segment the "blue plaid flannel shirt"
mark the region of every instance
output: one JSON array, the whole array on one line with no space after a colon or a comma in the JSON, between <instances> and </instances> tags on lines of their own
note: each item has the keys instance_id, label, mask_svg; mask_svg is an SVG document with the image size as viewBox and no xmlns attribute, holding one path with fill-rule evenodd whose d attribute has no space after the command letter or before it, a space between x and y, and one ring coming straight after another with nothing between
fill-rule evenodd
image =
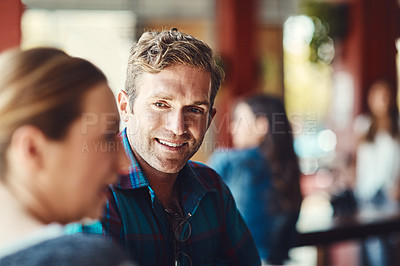
<instances>
[{"instance_id":1,"label":"blue plaid flannel shirt","mask_svg":"<svg viewBox=\"0 0 400 266\"><path fill-rule=\"evenodd\" d=\"M192 231L189 239L181 244L181 250L189 256L193 265L261 265L260 259L252 237L242 217L237 208L230 191L215 171L205 165L189 161L179 173L177 182L181 182L181 201L184 214L190 214L189 221L191 225ZM129 174L120 175L116 184L110 186L109 195L104 214L101 220L101 226L97 224L83 227L83 231L94 233L95 232L111 235L113 239L125 247L139 265L173 265L174 261L173 240L173 233L169 226L165 211L140 168L134 156L125 129L120 133L122 142L131 163Z\"/></svg>"}]
</instances>

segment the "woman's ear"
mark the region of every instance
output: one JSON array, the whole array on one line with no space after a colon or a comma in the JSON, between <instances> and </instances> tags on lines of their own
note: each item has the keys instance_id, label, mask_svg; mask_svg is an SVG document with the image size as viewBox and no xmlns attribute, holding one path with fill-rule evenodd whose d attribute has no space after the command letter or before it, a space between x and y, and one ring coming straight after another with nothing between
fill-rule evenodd
<instances>
[{"instance_id":1,"label":"woman's ear","mask_svg":"<svg viewBox=\"0 0 400 266\"><path fill-rule=\"evenodd\" d=\"M265 116L258 116L255 121L255 123L257 135L260 135L265 136L268 132L270 130L269 127L269 122L267 117Z\"/></svg>"},{"instance_id":2,"label":"woman's ear","mask_svg":"<svg viewBox=\"0 0 400 266\"><path fill-rule=\"evenodd\" d=\"M10 166L14 166L16 170L22 168L28 171L33 172L38 171L44 167L44 160L46 144L47 140L42 131L35 127L30 125L26 125L17 129L13 134L11 140L10 146L10 150L9 162Z\"/></svg>"},{"instance_id":3,"label":"woman's ear","mask_svg":"<svg viewBox=\"0 0 400 266\"><path fill-rule=\"evenodd\" d=\"M127 122L129 119L130 108L129 104L129 100L126 92L121 90L118 94L118 108L120 113L121 119L125 122Z\"/></svg>"}]
</instances>

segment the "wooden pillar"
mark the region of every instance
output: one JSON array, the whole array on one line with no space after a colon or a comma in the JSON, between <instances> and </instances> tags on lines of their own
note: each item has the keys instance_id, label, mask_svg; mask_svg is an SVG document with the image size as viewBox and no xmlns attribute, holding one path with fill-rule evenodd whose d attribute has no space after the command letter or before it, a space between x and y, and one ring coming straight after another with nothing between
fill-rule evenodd
<instances>
[{"instance_id":1,"label":"wooden pillar","mask_svg":"<svg viewBox=\"0 0 400 266\"><path fill-rule=\"evenodd\" d=\"M256 19L257 15L256 10L257 5L257 0L217 0L218 43L218 49L223 62L226 74L225 81L219 94L217 105L218 112L216 118L217 130L215 134L219 146L230 146L231 142L229 134L229 119L228 115L233 103L239 97L254 92L257 84L256 45Z\"/></svg>"},{"instance_id":2,"label":"wooden pillar","mask_svg":"<svg viewBox=\"0 0 400 266\"><path fill-rule=\"evenodd\" d=\"M395 64L396 53L395 40L400 37L400 10L398 0L348 0L350 10L349 15L349 30L346 38L343 43L343 48L340 55L341 68L351 74L354 80L355 101L354 106L354 116L366 110L366 97L368 87L376 78L387 78L396 85L396 62Z\"/></svg>"},{"instance_id":3,"label":"wooden pillar","mask_svg":"<svg viewBox=\"0 0 400 266\"><path fill-rule=\"evenodd\" d=\"M361 48L363 47L361 59L361 74L361 88L362 94L361 111L365 111L367 104L366 97L367 89L376 78L386 78L394 84L396 84L397 77L396 66L396 53L395 40L400 37L400 10L398 0L388 0L384 1L378 0L372 0L368 1L358 0L363 9L363 27ZM397 86L392 89L397 91Z\"/></svg>"},{"instance_id":4,"label":"wooden pillar","mask_svg":"<svg viewBox=\"0 0 400 266\"><path fill-rule=\"evenodd\" d=\"M19 46L21 39L21 17L24 9L21 0L0 0L0 52L6 49Z\"/></svg>"}]
</instances>

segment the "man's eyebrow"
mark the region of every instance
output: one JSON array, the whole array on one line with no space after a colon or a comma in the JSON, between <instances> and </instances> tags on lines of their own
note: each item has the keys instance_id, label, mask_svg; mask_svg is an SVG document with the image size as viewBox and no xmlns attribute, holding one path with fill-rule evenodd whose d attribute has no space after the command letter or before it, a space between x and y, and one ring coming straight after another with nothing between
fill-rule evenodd
<instances>
[{"instance_id":1,"label":"man's eyebrow","mask_svg":"<svg viewBox=\"0 0 400 266\"><path fill-rule=\"evenodd\" d=\"M156 94L151 96L150 98L153 99L172 100L174 99L173 96L165 94L163 94L159 93L161 94ZM205 105L209 106L210 104L211 103L207 100L199 100L201 101L196 101L190 104L191 105Z\"/></svg>"},{"instance_id":2,"label":"man's eyebrow","mask_svg":"<svg viewBox=\"0 0 400 266\"><path fill-rule=\"evenodd\" d=\"M161 94L155 94L150 97L152 99L158 99L169 100L173 100L173 97L171 95L163 94L159 93Z\"/></svg>"},{"instance_id":3,"label":"man's eyebrow","mask_svg":"<svg viewBox=\"0 0 400 266\"><path fill-rule=\"evenodd\" d=\"M210 104L211 103L207 100L203 101L197 101L192 104L195 105L205 105L209 106Z\"/></svg>"}]
</instances>

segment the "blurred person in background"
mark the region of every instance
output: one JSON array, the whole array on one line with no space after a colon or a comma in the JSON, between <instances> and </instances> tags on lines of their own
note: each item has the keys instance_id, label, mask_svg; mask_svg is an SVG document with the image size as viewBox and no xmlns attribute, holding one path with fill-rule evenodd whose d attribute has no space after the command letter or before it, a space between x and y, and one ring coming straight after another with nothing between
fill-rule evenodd
<instances>
[{"instance_id":1,"label":"blurred person in background","mask_svg":"<svg viewBox=\"0 0 400 266\"><path fill-rule=\"evenodd\" d=\"M24 51L14 50L4 52L0 57L0 211L0 265L132 265L122 251L109 241L96 237L78 235L72 236L63 235L63 225L87 217L96 218L101 215L106 199L105 189L116 180L118 161L117 136L119 125L119 117L113 95L107 84L106 78L100 70L86 60L71 57L60 50L49 48L36 48ZM99 144L103 145L102 150L95 147Z\"/></svg>"},{"instance_id":2,"label":"blurred person in background","mask_svg":"<svg viewBox=\"0 0 400 266\"><path fill-rule=\"evenodd\" d=\"M384 80L377 80L371 86L367 96L368 110L367 115L361 115L356 118L354 127L357 138L356 165L356 179L355 192L358 199L361 204L367 203L380 204L391 202L397 202L399 198L398 184L400 176L400 165L398 161L400 157L400 141L399 118L398 108L396 102L396 98L389 83Z\"/></svg>"},{"instance_id":3,"label":"blurred person in background","mask_svg":"<svg viewBox=\"0 0 400 266\"><path fill-rule=\"evenodd\" d=\"M265 95L259 94L240 100L235 107L231 127L234 149L225 151L217 151L209 158L209 163L222 177L232 192L239 210L242 214L254 238L261 257L264 263L273 264L283 264L288 258L288 252L295 240L297 232L296 225L302 200L299 181L300 175L298 160L294 151L291 129L283 104L279 99Z\"/></svg>"},{"instance_id":4,"label":"blurred person in background","mask_svg":"<svg viewBox=\"0 0 400 266\"><path fill-rule=\"evenodd\" d=\"M386 80L380 79L373 82L369 89L367 98L368 110L368 114L358 116L355 121L354 128L357 137L357 141L355 173L356 177L354 191L359 205L363 206L373 205L382 207L393 204L398 202L400 198L399 184L400 172L400 166L399 162L400 154L400 143L399 114L395 96L392 85ZM377 238L367 238L363 243L363 256L365 265L391 265L390 259L391 257L389 240L383 237Z\"/></svg>"}]
</instances>

